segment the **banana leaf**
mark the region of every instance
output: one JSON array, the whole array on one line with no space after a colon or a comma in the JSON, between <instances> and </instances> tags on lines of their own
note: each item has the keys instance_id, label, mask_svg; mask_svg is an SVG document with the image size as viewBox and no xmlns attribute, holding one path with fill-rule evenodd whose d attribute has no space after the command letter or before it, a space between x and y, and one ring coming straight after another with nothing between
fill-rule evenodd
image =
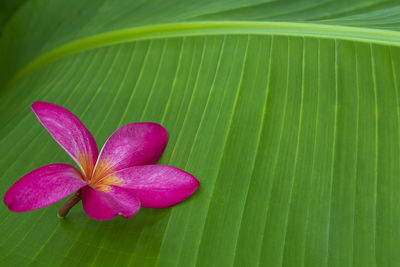
<instances>
[{"instance_id":1,"label":"banana leaf","mask_svg":"<svg viewBox=\"0 0 400 267\"><path fill-rule=\"evenodd\" d=\"M94 135L99 147L118 127L131 122L148 121L162 124L168 130L169 142L159 163L172 165L192 173L200 182L200 189L185 202L167 209L143 209L132 219L116 218L109 221L95 221L86 216L81 206L77 205L63 221L55 217L63 201L42 209L24 213L11 213L5 205L0 205L0 266L400 266L400 5L398 1L358 0L351 1L293 0L143 1L26 0L3 4L0 37L0 162L1 198L13 183L26 173L45 164L61 162L73 164L72 160L52 139L38 122L29 107L36 99L63 105L77 115Z\"/></svg>"}]
</instances>

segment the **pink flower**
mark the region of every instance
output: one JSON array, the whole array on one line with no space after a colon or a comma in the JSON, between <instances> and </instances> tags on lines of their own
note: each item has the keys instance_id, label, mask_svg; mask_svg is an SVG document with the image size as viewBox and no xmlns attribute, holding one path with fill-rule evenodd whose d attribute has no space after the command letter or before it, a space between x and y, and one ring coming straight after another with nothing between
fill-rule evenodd
<instances>
[{"instance_id":1,"label":"pink flower","mask_svg":"<svg viewBox=\"0 0 400 267\"><path fill-rule=\"evenodd\" d=\"M62 163L46 165L32 171L21 178L7 191L4 197L4 202L12 212L23 212L41 208L56 202L77 190L77 194L58 212L63 218L70 208L81 199L85 211L90 218L97 220L109 220L117 215L121 215L126 218L131 218L138 212L141 206L152 208L162 208L175 205L183 201L195 192L199 185L198 180L190 174L175 167L164 165L152 165L161 157L167 142L167 132L161 125L154 123L132 123L121 127L110 136L99 153L94 138L77 117L66 109L55 104L37 101L32 105L32 109L39 120L59 145L67 152L80 168L81 172L71 165Z\"/></svg>"}]
</instances>

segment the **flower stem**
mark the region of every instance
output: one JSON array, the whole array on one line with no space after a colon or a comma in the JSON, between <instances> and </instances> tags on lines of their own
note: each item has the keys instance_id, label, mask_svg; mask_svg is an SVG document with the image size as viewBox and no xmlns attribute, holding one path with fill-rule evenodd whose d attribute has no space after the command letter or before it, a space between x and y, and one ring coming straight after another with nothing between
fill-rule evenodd
<instances>
[{"instance_id":1,"label":"flower stem","mask_svg":"<svg viewBox=\"0 0 400 267\"><path fill-rule=\"evenodd\" d=\"M69 210L81 200L81 192L79 189L74 195L74 196L67 201L60 209L57 215L58 218L62 219L68 214Z\"/></svg>"}]
</instances>

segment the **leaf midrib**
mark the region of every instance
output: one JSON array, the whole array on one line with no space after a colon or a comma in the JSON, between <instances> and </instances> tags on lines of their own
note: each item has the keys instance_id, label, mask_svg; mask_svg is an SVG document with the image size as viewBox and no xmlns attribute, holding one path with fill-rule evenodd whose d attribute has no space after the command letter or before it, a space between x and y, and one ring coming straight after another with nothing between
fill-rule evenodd
<instances>
[{"instance_id":1,"label":"leaf midrib","mask_svg":"<svg viewBox=\"0 0 400 267\"><path fill-rule=\"evenodd\" d=\"M375 29L356 27L330 25L310 23L274 22L234 21L206 21L202 22L191 22L160 24L122 29L117 31L108 32L73 41L64 45L49 51L37 57L18 71L9 81L5 89L9 88L28 74L50 63L68 55L95 48L105 46L121 43L154 39L169 38L188 36L217 35L241 35L245 34L260 35L269 35L307 37L344 40L394 46L400 46L400 32L387 30Z\"/></svg>"}]
</instances>

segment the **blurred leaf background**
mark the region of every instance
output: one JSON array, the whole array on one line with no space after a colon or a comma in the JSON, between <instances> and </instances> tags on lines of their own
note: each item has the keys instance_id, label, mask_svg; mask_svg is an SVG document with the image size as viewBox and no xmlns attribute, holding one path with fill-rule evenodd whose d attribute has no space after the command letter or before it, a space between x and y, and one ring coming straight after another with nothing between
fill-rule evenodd
<instances>
[{"instance_id":1,"label":"blurred leaf background","mask_svg":"<svg viewBox=\"0 0 400 267\"><path fill-rule=\"evenodd\" d=\"M43 209L21 214L11 213L4 205L0 205L0 266L319 266L400 266L400 128L399 90L400 82L400 6L398 1L262 0L175 1L147 0L127 1L39 0L7 1L0 2L0 162L1 196L22 175L42 165L58 162L72 163L68 156L52 139L28 109L34 100L50 101L65 106L79 117L94 135L100 147L111 133L123 124L138 121L151 121L163 124L169 132L169 142L160 163L172 165L193 173L200 180L201 188L190 199L172 208L158 210L144 209L130 221L120 218L104 222L89 220L80 206L75 207L65 220L57 220L56 213L63 201Z\"/></svg>"}]
</instances>

